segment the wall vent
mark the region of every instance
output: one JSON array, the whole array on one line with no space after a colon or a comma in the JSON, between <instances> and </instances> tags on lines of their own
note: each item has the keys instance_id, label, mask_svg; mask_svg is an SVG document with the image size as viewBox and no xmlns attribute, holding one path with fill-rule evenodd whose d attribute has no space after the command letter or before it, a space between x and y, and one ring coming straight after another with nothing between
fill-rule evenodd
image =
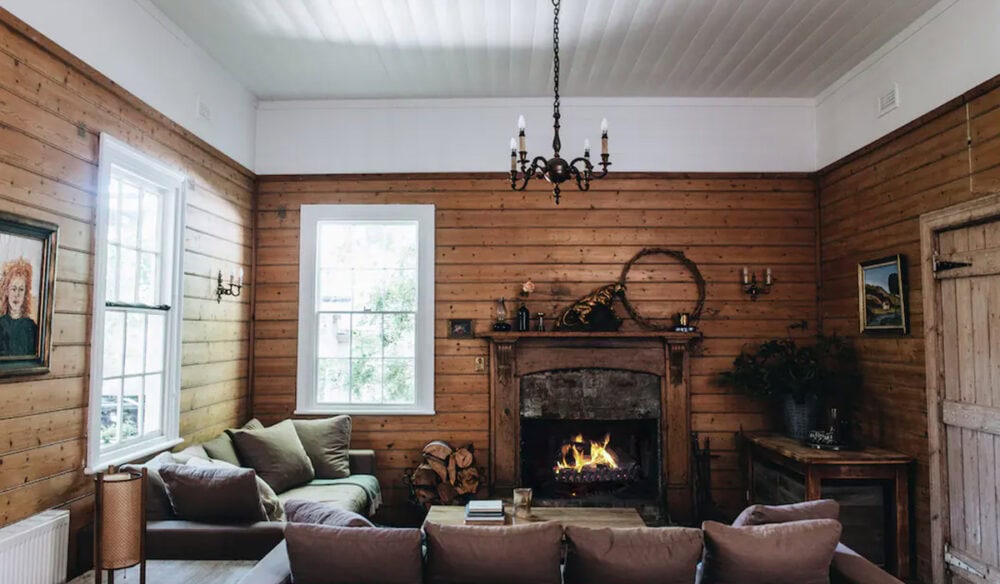
<instances>
[{"instance_id":1,"label":"wall vent","mask_svg":"<svg viewBox=\"0 0 1000 584\"><path fill-rule=\"evenodd\" d=\"M899 107L899 89L898 84L894 84L891 89L879 97L877 107L877 116L881 117Z\"/></svg>"}]
</instances>

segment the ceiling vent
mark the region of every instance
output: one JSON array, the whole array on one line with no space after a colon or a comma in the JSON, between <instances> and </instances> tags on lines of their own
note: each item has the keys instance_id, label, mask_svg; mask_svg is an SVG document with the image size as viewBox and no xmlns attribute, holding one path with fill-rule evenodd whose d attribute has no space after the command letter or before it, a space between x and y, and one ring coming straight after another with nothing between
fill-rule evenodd
<instances>
[{"instance_id":1,"label":"ceiling vent","mask_svg":"<svg viewBox=\"0 0 1000 584\"><path fill-rule=\"evenodd\" d=\"M877 116L881 117L894 110L899 107L899 89L898 84L894 84L891 89L879 97L877 107Z\"/></svg>"}]
</instances>

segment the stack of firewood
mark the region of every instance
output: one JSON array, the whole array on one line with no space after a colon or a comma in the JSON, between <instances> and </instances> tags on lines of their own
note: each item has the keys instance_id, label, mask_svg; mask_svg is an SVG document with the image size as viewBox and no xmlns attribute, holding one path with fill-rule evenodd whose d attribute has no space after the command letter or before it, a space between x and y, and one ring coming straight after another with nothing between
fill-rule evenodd
<instances>
[{"instance_id":1,"label":"stack of firewood","mask_svg":"<svg viewBox=\"0 0 1000 584\"><path fill-rule=\"evenodd\" d=\"M475 465L474 448L472 444L457 449L442 441L434 441L426 444L422 451L423 462L409 475L409 483L415 501L425 506L436 504L464 504L477 492L480 482L480 471Z\"/></svg>"}]
</instances>

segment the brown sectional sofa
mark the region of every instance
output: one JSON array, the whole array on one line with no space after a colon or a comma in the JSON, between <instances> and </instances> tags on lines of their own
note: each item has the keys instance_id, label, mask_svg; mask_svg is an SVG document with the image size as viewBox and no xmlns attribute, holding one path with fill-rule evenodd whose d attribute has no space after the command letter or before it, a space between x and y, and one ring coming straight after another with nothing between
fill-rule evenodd
<instances>
[{"instance_id":1,"label":"brown sectional sofa","mask_svg":"<svg viewBox=\"0 0 1000 584\"><path fill-rule=\"evenodd\" d=\"M262 521L245 524L213 524L175 519L147 520L146 556L151 559L213 560L256 560L264 557L284 539L284 521ZM373 450L349 450L349 461L352 481L317 479L277 495L282 502L294 499L306 499L368 516L378 507L380 496L372 497L370 493L378 491L379 487L375 474L375 454ZM364 488L352 483L361 483Z\"/></svg>"},{"instance_id":2,"label":"brown sectional sofa","mask_svg":"<svg viewBox=\"0 0 1000 584\"><path fill-rule=\"evenodd\" d=\"M835 584L902 584L902 582L840 543L836 549L830 570L830 583ZM292 577L287 548L285 542L281 542L269 553L241 580L240 584L294 584ZM412 581L420 582L421 574L411 574ZM403 579L407 579L407 575L401 575Z\"/></svg>"}]
</instances>

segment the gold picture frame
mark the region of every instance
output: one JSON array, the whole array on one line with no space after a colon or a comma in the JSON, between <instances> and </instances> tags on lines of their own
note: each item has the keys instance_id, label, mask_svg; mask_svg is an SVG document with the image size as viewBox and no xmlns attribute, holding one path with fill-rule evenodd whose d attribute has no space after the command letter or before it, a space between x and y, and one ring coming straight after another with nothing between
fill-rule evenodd
<instances>
[{"instance_id":1,"label":"gold picture frame","mask_svg":"<svg viewBox=\"0 0 1000 584\"><path fill-rule=\"evenodd\" d=\"M905 262L901 253L891 256L864 262L858 264L859 327L862 334L883 333L906 335L909 331L907 304L907 291L905 273Z\"/></svg>"},{"instance_id":2,"label":"gold picture frame","mask_svg":"<svg viewBox=\"0 0 1000 584\"><path fill-rule=\"evenodd\" d=\"M49 369L53 331L52 324L56 275L56 257L58 245L58 225L36 219L0 212L0 377L47 374Z\"/></svg>"}]
</instances>

